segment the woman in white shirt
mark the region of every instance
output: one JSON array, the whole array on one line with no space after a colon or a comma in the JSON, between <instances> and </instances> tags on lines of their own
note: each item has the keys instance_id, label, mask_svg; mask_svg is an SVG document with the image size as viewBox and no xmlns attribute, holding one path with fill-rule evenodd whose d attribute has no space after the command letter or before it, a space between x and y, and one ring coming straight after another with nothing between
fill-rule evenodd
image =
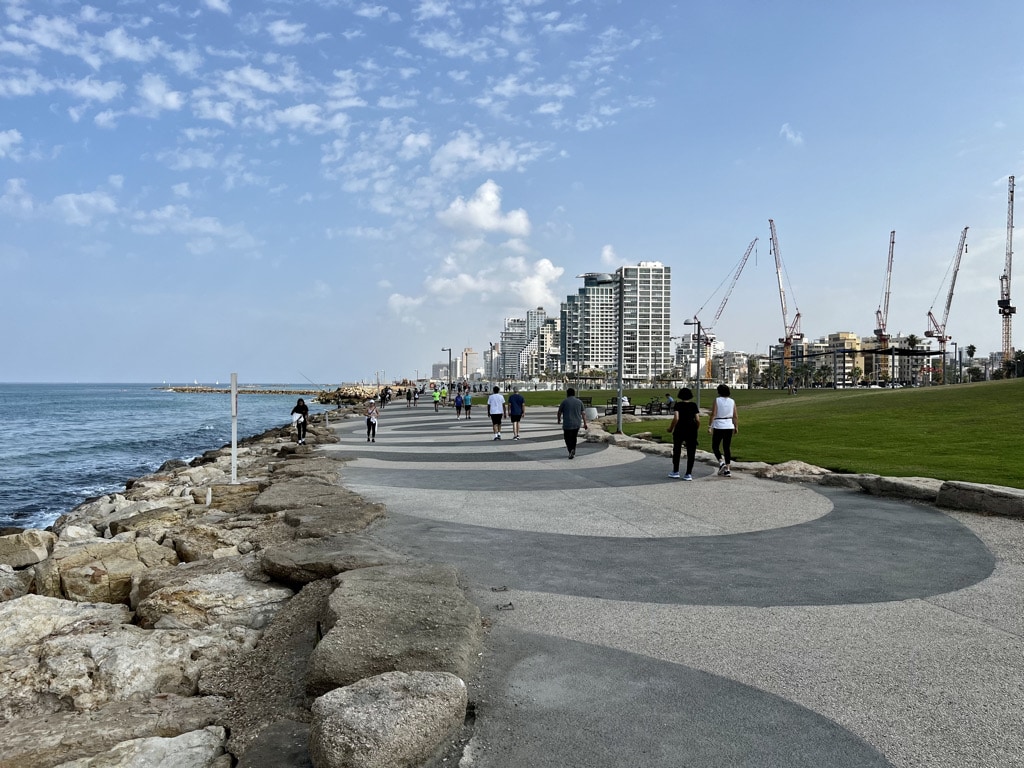
<instances>
[{"instance_id":1,"label":"woman in white shirt","mask_svg":"<svg viewBox=\"0 0 1024 768\"><path fill-rule=\"evenodd\" d=\"M712 450L719 463L719 475L731 476L731 440L734 433L738 432L737 410L735 401L730 397L730 388L724 384L720 384L717 388L718 396L715 400L712 410L709 431L712 435Z\"/></svg>"}]
</instances>

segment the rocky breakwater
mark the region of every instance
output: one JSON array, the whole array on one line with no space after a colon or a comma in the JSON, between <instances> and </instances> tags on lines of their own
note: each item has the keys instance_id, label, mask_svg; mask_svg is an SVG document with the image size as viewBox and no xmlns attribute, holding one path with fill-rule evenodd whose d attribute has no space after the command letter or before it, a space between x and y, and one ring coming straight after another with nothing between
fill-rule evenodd
<instances>
[{"instance_id":1,"label":"rocky breakwater","mask_svg":"<svg viewBox=\"0 0 1024 768\"><path fill-rule=\"evenodd\" d=\"M113 768L131 766L190 768L420 766L457 747L467 710L466 679L480 653L480 613L467 599L452 567L414 562L372 543L363 533L386 512L338 485L346 461L316 455L315 444L336 440L320 416L312 418L306 445L296 445L290 428L276 429L243 442L238 453L238 484L230 484L230 448L211 451L189 464L170 462L155 474L128 482L125 491L83 503L46 530L7 531L0 538L0 768ZM362 418L350 410L327 414L328 418Z\"/></svg>"}]
</instances>

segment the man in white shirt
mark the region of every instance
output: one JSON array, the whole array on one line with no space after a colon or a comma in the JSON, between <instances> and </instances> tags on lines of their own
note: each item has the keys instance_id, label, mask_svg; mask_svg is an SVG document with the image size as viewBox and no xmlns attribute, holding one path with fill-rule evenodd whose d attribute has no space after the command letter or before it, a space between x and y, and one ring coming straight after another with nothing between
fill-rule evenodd
<instances>
[{"instance_id":1,"label":"man in white shirt","mask_svg":"<svg viewBox=\"0 0 1024 768\"><path fill-rule=\"evenodd\" d=\"M493 440L501 440L501 432L502 418L507 414L507 405L504 398L500 393L500 389L496 384L493 388L492 393L488 398L488 410L492 423Z\"/></svg>"}]
</instances>

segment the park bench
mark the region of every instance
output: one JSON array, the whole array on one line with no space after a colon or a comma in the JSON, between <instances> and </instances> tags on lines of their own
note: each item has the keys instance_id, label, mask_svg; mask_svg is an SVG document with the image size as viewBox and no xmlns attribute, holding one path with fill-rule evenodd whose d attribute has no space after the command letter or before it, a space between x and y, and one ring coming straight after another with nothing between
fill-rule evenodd
<instances>
[{"instance_id":1,"label":"park bench","mask_svg":"<svg viewBox=\"0 0 1024 768\"><path fill-rule=\"evenodd\" d=\"M645 415L660 415L663 413L664 405L662 401L657 399L652 399L643 407L642 412Z\"/></svg>"},{"instance_id":2,"label":"park bench","mask_svg":"<svg viewBox=\"0 0 1024 768\"><path fill-rule=\"evenodd\" d=\"M592 407L592 396L584 396L579 398L582 402L585 407Z\"/></svg>"},{"instance_id":3,"label":"park bench","mask_svg":"<svg viewBox=\"0 0 1024 768\"><path fill-rule=\"evenodd\" d=\"M603 412L605 416L618 414L618 397L608 399ZM622 414L636 415L636 406L631 404L622 407Z\"/></svg>"}]
</instances>

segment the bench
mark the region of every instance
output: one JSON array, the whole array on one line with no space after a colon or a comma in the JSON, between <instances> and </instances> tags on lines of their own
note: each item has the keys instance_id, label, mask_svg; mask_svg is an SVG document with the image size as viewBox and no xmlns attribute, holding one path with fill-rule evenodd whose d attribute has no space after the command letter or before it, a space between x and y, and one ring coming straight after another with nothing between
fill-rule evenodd
<instances>
[{"instance_id":1,"label":"bench","mask_svg":"<svg viewBox=\"0 0 1024 768\"><path fill-rule=\"evenodd\" d=\"M607 402L604 409L604 415L606 416L618 414L618 397L615 398L610 398ZM636 406L631 404L622 407L622 414L636 415Z\"/></svg>"},{"instance_id":2,"label":"bench","mask_svg":"<svg viewBox=\"0 0 1024 768\"><path fill-rule=\"evenodd\" d=\"M592 396L579 397L585 408L586 407L592 407Z\"/></svg>"}]
</instances>

